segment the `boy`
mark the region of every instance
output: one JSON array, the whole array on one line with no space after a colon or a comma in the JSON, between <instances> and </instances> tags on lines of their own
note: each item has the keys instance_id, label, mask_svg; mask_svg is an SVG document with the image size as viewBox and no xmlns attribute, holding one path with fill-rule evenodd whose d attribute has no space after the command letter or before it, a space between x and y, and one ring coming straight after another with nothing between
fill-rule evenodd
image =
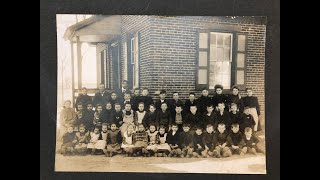
<instances>
[{"instance_id":1,"label":"boy","mask_svg":"<svg viewBox=\"0 0 320 180\"><path fill-rule=\"evenodd\" d=\"M255 122L255 125L253 129L254 131L255 132L259 130L260 131L261 129L259 120L260 112L260 108L259 104L258 99L257 97L253 96L253 93L252 88L246 88L247 96L242 99L243 101L243 106L245 107L249 107L249 114L251 114L252 115Z\"/></svg>"},{"instance_id":2,"label":"boy","mask_svg":"<svg viewBox=\"0 0 320 180\"><path fill-rule=\"evenodd\" d=\"M144 111L144 103L142 102L141 101L138 105L138 111L135 111L134 114L134 123L137 127L138 124L142 124L143 123L143 119L146 114L146 111Z\"/></svg>"},{"instance_id":3,"label":"boy","mask_svg":"<svg viewBox=\"0 0 320 180\"><path fill-rule=\"evenodd\" d=\"M182 106L181 104L176 104L175 111L175 112L176 113L172 114L172 122L170 122L170 124L175 123L178 125L178 131L181 132L182 130L182 126L185 120L185 115L183 111Z\"/></svg>"},{"instance_id":4,"label":"boy","mask_svg":"<svg viewBox=\"0 0 320 180\"><path fill-rule=\"evenodd\" d=\"M167 129L168 132L168 127L170 131L170 127L169 126L172 121L172 118L170 113L168 109L167 111L167 105L166 103L162 103L161 105L161 109L162 110L158 111L157 116L157 123L155 124L164 125Z\"/></svg>"},{"instance_id":5,"label":"boy","mask_svg":"<svg viewBox=\"0 0 320 180\"><path fill-rule=\"evenodd\" d=\"M216 125L216 115L214 111L214 107L213 104L208 104L206 108L206 112L203 113L203 118L204 126L208 126L206 125L210 124L214 126L213 128L216 129L216 126L213 125Z\"/></svg>"},{"instance_id":6,"label":"boy","mask_svg":"<svg viewBox=\"0 0 320 180\"><path fill-rule=\"evenodd\" d=\"M163 103L167 103L165 104L169 105L168 100L166 98L166 90L162 89L160 92L159 97L160 98L155 101L155 105L157 110L160 111L161 107L162 102ZM166 108L170 110L170 107Z\"/></svg>"},{"instance_id":7,"label":"boy","mask_svg":"<svg viewBox=\"0 0 320 180\"><path fill-rule=\"evenodd\" d=\"M173 115L174 115L176 111L175 110L175 109L177 105L181 106L182 109L184 109L184 105L182 100L179 99L179 93L177 92L173 92L173 98L170 102L169 100L169 108L172 114Z\"/></svg>"},{"instance_id":8,"label":"boy","mask_svg":"<svg viewBox=\"0 0 320 180\"><path fill-rule=\"evenodd\" d=\"M189 113L190 111L190 107L192 106L196 106L197 104L197 100L195 98L195 93L191 92L189 94L189 100L188 98L185 102L184 109L186 113Z\"/></svg>"},{"instance_id":9,"label":"boy","mask_svg":"<svg viewBox=\"0 0 320 180\"><path fill-rule=\"evenodd\" d=\"M74 154L74 149L76 142L77 144L76 136L76 132L75 134L73 125L69 125L67 129L67 132L63 135L62 140L63 138L63 144L61 146L61 151L60 149L61 154L65 155L70 154L68 153Z\"/></svg>"},{"instance_id":10,"label":"boy","mask_svg":"<svg viewBox=\"0 0 320 180\"><path fill-rule=\"evenodd\" d=\"M182 152L180 156L180 157L184 157L184 156L188 158L192 156L193 150L193 135L190 131L190 124L183 123L183 130L180 134L180 147Z\"/></svg>"},{"instance_id":11,"label":"boy","mask_svg":"<svg viewBox=\"0 0 320 180\"><path fill-rule=\"evenodd\" d=\"M117 92L113 92L112 91L111 96L110 102L112 107L114 107L115 103L120 103L120 99L119 99L117 94L115 93Z\"/></svg>"},{"instance_id":12,"label":"boy","mask_svg":"<svg viewBox=\"0 0 320 180\"><path fill-rule=\"evenodd\" d=\"M239 93L239 88L237 86L233 86L232 89L232 94L228 96L228 102L230 107L232 103L235 103L239 109L239 112L243 112L243 102Z\"/></svg>"},{"instance_id":13,"label":"boy","mask_svg":"<svg viewBox=\"0 0 320 180\"><path fill-rule=\"evenodd\" d=\"M105 86L104 84L100 84L99 87L99 91L96 93L95 94L93 98L93 106L97 106L95 105L100 104L104 106L106 105L106 101L107 103L110 99L110 95L109 93L105 91Z\"/></svg>"},{"instance_id":14,"label":"boy","mask_svg":"<svg viewBox=\"0 0 320 180\"><path fill-rule=\"evenodd\" d=\"M129 87L128 86L128 82L127 80L123 80L122 82L122 86L121 89L116 90L116 93L118 96L119 101L122 102L124 101L124 97L125 93L130 93Z\"/></svg>"},{"instance_id":15,"label":"boy","mask_svg":"<svg viewBox=\"0 0 320 180\"><path fill-rule=\"evenodd\" d=\"M191 125L191 129L194 130L195 126L203 127L203 123L201 115L197 112L197 108L196 105L192 105L191 107L190 105L190 113L187 114L185 120L185 122Z\"/></svg>"},{"instance_id":16,"label":"boy","mask_svg":"<svg viewBox=\"0 0 320 180\"><path fill-rule=\"evenodd\" d=\"M203 137L202 139L204 147L204 149L201 153L202 157L206 157L208 158L213 155L214 143L214 129L212 124L208 124L206 127L206 132L203 133Z\"/></svg>"},{"instance_id":17,"label":"boy","mask_svg":"<svg viewBox=\"0 0 320 180\"><path fill-rule=\"evenodd\" d=\"M124 100L120 102L123 102L123 104L121 104L121 108L122 106L123 110L126 103L130 103L133 108L133 104L131 98L131 93L125 93L124 96Z\"/></svg>"},{"instance_id":18,"label":"boy","mask_svg":"<svg viewBox=\"0 0 320 180\"><path fill-rule=\"evenodd\" d=\"M148 127L151 125L149 124L153 124L155 125L157 130L159 129L159 124L157 122L157 116L156 109L154 104L151 104L149 107L149 112L147 112L142 121L142 124L145 126L143 127Z\"/></svg>"},{"instance_id":19,"label":"boy","mask_svg":"<svg viewBox=\"0 0 320 180\"><path fill-rule=\"evenodd\" d=\"M230 116L230 121L231 125L233 123L241 124L241 118L240 114L238 110L237 104L233 103L231 103L230 107L229 118Z\"/></svg>"},{"instance_id":20,"label":"boy","mask_svg":"<svg viewBox=\"0 0 320 180\"><path fill-rule=\"evenodd\" d=\"M140 90L139 88L135 88L134 91L134 93L130 100L130 101L132 105L132 110L136 111L138 110L138 106L140 94Z\"/></svg>"},{"instance_id":21,"label":"boy","mask_svg":"<svg viewBox=\"0 0 320 180\"><path fill-rule=\"evenodd\" d=\"M80 121L78 121L79 126L80 124L84 124L86 128L88 131L92 131L93 125L94 114L95 112L93 110L93 103L89 102L87 105L87 107L85 111L83 112L83 116Z\"/></svg>"},{"instance_id":22,"label":"boy","mask_svg":"<svg viewBox=\"0 0 320 180\"><path fill-rule=\"evenodd\" d=\"M116 103L114 107L115 109L115 110L112 114L112 121L115 123L118 128L122 125L123 121L123 112L121 110L121 105L118 103ZM108 129L110 128L109 126Z\"/></svg>"},{"instance_id":23,"label":"boy","mask_svg":"<svg viewBox=\"0 0 320 180\"><path fill-rule=\"evenodd\" d=\"M80 102L77 104L76 118L75 121L72 125L75 126L74 129L76 132L78 128L77 129L77 125L79 125L79 122L84 122L84 115L83 117L84 113L84 104Z\"/></svg>"},{"instance_id":24,"label":"boy","mask_svg":"<svg viewBox=\"0 0 320 180\"><path fill-rule=\"evenodd\" d=\"M149 92L147 88L143 88L142 91L142 96L139 96L138 100L138 104L140 102L144 102L145 108L145 109L143 110L148 111L148 110L147 106L148 108L152 103L153 105L153 101L152 99L149 95Z\"/></svg>"},{"instance_id":25,"label":"boy","mask_svg":"<svg viewBox=\"0 0 320 180\"><path fill-rule=\"evenodd\" d=\"M199 110L200 114L204 114L202 113L206 112L207 105L211 104L212 99L209 97L208 96L209 92L207 88L205 88L202 90L202 94L201 97L197 99L197 104L198 112Z\"/></svg>"},{"instance_id":26,"label":"boy","mask_svg":"<svg viewBox=\"0 0 320 180\"><path fill-rule=\"evenodd\" d=\"M244 109L244 113L242 114L241 119L240 129L242 133L244 133L244 129L247 127L249 127L253 129L254 129L254 128L256 124L253 117L250 113L250 109L249 107L245 107Z\"/></svg>"},{"instance_id":27,"label":"boy","mask_svg":"<svg viewBox=\"0 0 320 180\"><path fill-rule=\"evenodd\" d=\"M201 153L204 149L203 139L202 128L201 126L196 126L195 128L195 132L193 136L193 147L194 153L193 151L193 156L199 158Z\"/></svg>"},{"instance_id":28,"label":"boy","mask_svg":"<svg viewBox=\"0 0 320 180\"><path fill-rule=\"evenodd\" d=\"M234 154L244 155L244 153L242 149L243 148L245 144L244 142L243 135L239 130L239 124L237 123L233 123L231 126L231 131L227 137L228 145L233 155Z\"/></svg>"},{"instance_id":29,"label":"boy","mask_svg":"<svg viewBox=\"0 0 320 180\"><path fill-rule=\"evenodd\" d=\"M79 94L79 95L76 99L76 104L80 103L81 102L85 108L87 104L87 103L92 101L92 98L91 97L87 95L87 91L86 87L83 87L81 90L81 94Z\"/></svg>"},{"instance_id":30,"label":"boy","mask_svg":"<svg viewBox=\"0 0 320 180\"><path fill-rule=\"evenodd\" d=\"M110 124L112 120L113 115L113 111L112 107L114 107L111 102L107 102L106 105L106 109L103 110L102 115L102 123L107 123L110 128Z\"/></svg>"},{"instance_id":31,"label":"boy","mask_svg":"<svg viewBox=\"0 0 320 180\"><path fill-rule=\"evenodd\" d=\"M181 149L179 147L179 142L180 138L179 135L178 128L177 124L173 123L171 129L168 133L167 136L166 143L168 143L171 149L170 154L169 152L169 157L175 156L174 157L180 156L181 152Z\"/></svg>"},{"instance_id":32,"label":"boy","mask_svg":"<svg viewBox=\"0 0 320 180\"><path fill-rule=\"evenodd\" d=\"M143 124L139 124L138 127L138 131L133 134L133 143L134 147L133 152L135 157L136 156L144 154L149 154L149 153L146 149L146 148L148 145L148 135L144 128Z\"/></svg>"},{"instance_id":33,"label":"boy","mask_svg":"<svg viewBox=\"0 0 320 180\"><path fill-rule=\"evenodd\" d=\"M102 105L98 104L97 104L96 108L96 112L94 113L93 126L94 127L96 127L99 123L100 125L104 122L103 117L103 110Z\"/></svg>"},{"instance_id":34,"label":"boy","mask_svg":"<svg viewBox=\"0 0 320 180\"><path fill-rule=\"evenodd\" d=\"M219 102L221 103L218 103L218 112L216 112L216 124L220 124L221 123L225 124L227 130L229 130L230 123L230 119L229 114L226 110L225 112L225 104L223 102Z\"/></svg>"},{"instance_id":35,"label":"boy","mask_svg":"<svg viewBox=\"0 0 320 180\"><path fill-rule=\"evenodd\" d=\"M231 151L227 146L227 140L228 134L226 130L226 125L222 123L220 123L217 128L218 130L218 131L214 136L214 143L215 149L213 151L213 155L217 158L226 157L230 157L232 155Z\"/></svg>"},{"instance_id":36,"label":"boy","mask_svg":"<svg viewBox=\"0 0 320 180\"><path fill-rule=\"evenodd\" d=\"M212 101L213 104L216 108L218 105L220 103L225 103L223 104L228 105L228 98L225 94L221 93L223 92L223 86L218 84L216 86L215 84L215 88L214 86L216 94L213 96ZM230 110L228 108L228 107L225 107L226 111ZM219 110L217 108L215 109Z\"/></svg>"},{"instance_id":37,"label":"boy","mask_svg":"<svg viewBox=\"0 0 320 180\"><path fill-rule=\"evenodd\" d=\"M245 153L249 153L256 154L257 152L261 152L263 153L265 152L261 150L257 145L259 141L257 137L253 134L252 133L252 129L250 127L246 127L245 130L244 136L243 137L245 145L243 148L243 152Z\"/></svg>"},{"instance_id":38,"label":"boy","mask_svg":"<svg viewBox=\"0 0 320 180\"><path fill-rule=\"evenodd\" d=\"M107 157L111 157L115 154L117 154L121 152L120 146L121 146L122 139L120 131L117 128L117 127L116 123L112 122L111 125L110 131L108 133L106 143L107 141L107 149L105 153L105 154Z\"/></svg>"}]
</instances>

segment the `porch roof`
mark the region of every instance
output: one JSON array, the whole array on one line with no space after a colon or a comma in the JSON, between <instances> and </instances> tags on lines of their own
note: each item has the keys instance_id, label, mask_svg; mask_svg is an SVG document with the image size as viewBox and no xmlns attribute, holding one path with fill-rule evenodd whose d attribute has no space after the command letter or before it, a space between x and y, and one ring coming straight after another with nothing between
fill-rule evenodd
<instances>
[{"instance_id":1,"label":"porch roof","mask_svg":"<svg viewBox=\"0 0 320 180\"><path fill-rule=\"evenodd\" d=\"M64 38L65 40L69 40L73 42L76 42L77 36L79 36L79 41L81 42L96 43L101 42L105 42L111 40L115 38L119 35L121 34L121 22L120 15L104 16L106 15L96 15L91 17L73 25L67 28L67 29L64 34Z\"/></svg>"}]
</instances>

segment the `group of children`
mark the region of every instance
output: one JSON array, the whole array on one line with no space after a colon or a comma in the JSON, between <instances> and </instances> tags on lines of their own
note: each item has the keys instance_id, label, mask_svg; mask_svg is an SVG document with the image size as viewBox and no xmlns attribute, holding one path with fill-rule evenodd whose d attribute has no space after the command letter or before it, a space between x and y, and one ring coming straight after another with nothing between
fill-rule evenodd
<instances>
[{"instance_id":1,"label":"group of children","mask_svg":"<svg viewBox=\"0 0 320 180\"><path fill-rule=\"evenodd\" d=\"M123 153L127 156L140 156L199 157L228 157L234 154L239 154L263 152L257 145L259 141L255 134L258 129L258 123L259 105L256 97L252 96L252 89L246 89L247 95L248 96L241 98L238 87L233 87L233 95L222 94L222 86L219 85L214 88L216 93L212 98L208 96L208 89L202 89L202 96L195 100L195 93L189 93L189 99L184 102L179 99L179 93L174 91L172 100L166 99L166 91L161 89L159 99L154 101L148 94L148 89L143 88L140 97L140 89L135 89L132 98L130 93L124 90L119 93L112 92L110 98L105 100L105 104L94 104L95 97L93 103L86 97L86 89L82 88L82 93L77 100L76 111L71 107L71 101L66 101L61 112L60 125L62 143L60 152L63 154L104 154L109 157L114 155Z\"/></svg>"}]
</instances>

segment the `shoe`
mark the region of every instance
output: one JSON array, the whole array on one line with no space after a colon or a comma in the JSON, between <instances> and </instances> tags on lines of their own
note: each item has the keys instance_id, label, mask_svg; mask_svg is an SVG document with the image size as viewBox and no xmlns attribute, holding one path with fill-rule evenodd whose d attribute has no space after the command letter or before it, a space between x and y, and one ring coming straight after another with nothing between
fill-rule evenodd
<instances>
[{"instance_id":1,"label":"shoe","mask_svg":"<svg viewBox=\"0 0 320 180\"><path fill-rule=\"evenodd\" d=\"M257 154L256 149L252 148L252 152L255 156Z\"/></svg>"},{"instance_id":2,"label":"shoe","mask_svg":"<svg viewBox=\"0 0 320 180\"><path fill-rule=\"evenodd\" d=\"M157 157L158 156L157 153L154 153L154 157Z\"/></svg>"},{"instance_id":3,"label":"shoe","mask_svg":"<svg viewBox=\"0 0 320 180\"><path fill-rule=\"evenodd\" d=\"M220 152L219 154L217 151L213 151L214 156L217 158L221 158Z\"/></svg>"},{"instance_id":4,"label":"shoe","mask_svg":"<svg viewBox=\"0 0 320 180\"><path fill-rule=\"evenodd\" d=\"M206 158L210 158L210 154L209 156L207 153Z\"/></svg>"},{"instance_id":5,"label":"shoe","mask_svg":"<svg viewBox=\"0 0 320 180\"><path fill-rule=\"evenodd\" d=\"M242 152L240 152L240 156L243 156L245 154Z\"/></svg>"},{"instance_id":6,"label":"shoe","mask_svg":"<svg viewBox=\"0 0 320 180\"><path fill-rule=\"evenodd\" d=\"M188 153L185 157L188 158L190 157Z\"/></svg>"},{"instance_id":7,"label":"shoe","mask_svg":"<svg viewBox=\"0 0 320 180\"><path fill-rule=\"evenodd\" d=\"M113 152L110 152L109 156L110 155L111 158L113 156Z\"/></svg>"},{"instance_id":8,"label":"shoe","mask_svg":"<svg viewBox=\"0 0 320 180\"><path fill-rule=\"evenodd\" d=\"M182 158L184 158L184 155L182 154L179 156Z\"/></svg>"},{"instance_id":9,"label":"shoe","mask_svg":"<svg viewBox=\"0 0 320 180\"><path fill-rule=\"evenodd\" d=\"M163 157L168 157L168 155L164 153L163 152Z\"/></svg>"}]
</instances>

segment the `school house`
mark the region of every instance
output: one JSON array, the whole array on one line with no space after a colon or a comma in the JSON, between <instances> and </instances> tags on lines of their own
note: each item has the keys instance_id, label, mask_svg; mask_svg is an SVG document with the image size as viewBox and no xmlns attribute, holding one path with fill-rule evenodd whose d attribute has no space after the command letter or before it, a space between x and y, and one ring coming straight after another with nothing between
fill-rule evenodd
<instances>
[{"instance_id":1,"label":"school house","mask_svg":"<svg viewBox=\"0 0 320 180\"><path fill-rule=\"evenodd\" d=\"M229 93L232 85L238 85L243 95L246 87L253 87L254 96L257 96L261 107L261 113L264 118L265 88L265 61L266 17L221 17L199 16L166 16L124 15L96 15L68 27L64 35L65 40L69 40L71 44L71 56L73 76L72 85L73 99L77 96L78 89L81 89L83 76L81 59L83 52L81 46L84 42L96 48L96 59L92 59L92 63L96 63L97 68L95 73L97 77L96 87L88 88L89 94L97 91L98 85L103 82L108 90L120 88L122 80L127 80L131 88L137 88L147 87L152 95L157 95L160 89L166 89L169 97L175 91L179 92L182 99L187 98L189 92L200 94L200 90L204 87L208 87L211 94L216 84L221 84L224 88L224 93Z\"/></svg>"}]
</instances>

